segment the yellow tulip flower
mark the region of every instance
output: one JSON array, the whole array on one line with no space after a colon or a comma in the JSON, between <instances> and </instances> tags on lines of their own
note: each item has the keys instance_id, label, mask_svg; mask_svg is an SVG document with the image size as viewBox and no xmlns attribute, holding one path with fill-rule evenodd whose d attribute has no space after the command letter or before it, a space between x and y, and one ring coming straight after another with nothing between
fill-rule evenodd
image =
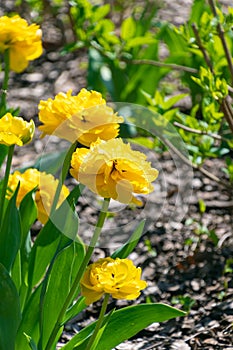
<instances>
[{"instance_id":1,"label":"yellow tulip flower","mask_svg":"<svg viewBox=\"0 0 233 350\"><path fill-rule=\"evenodd\" d=\"M30 123L22 119L24 118L18 117L13 117L10 113L6 113L0 120L0 144L3 144L8 146L13 145L23 146L25 144L30 142L31 141L34 134L35 126L33 120L30 120Z\"/></svg>"},{"instance_id":2,"label":"yellow tulip flower","mask_svg":"<svg viewBox=\"0 0 233 350\"><path fill-rule=\"evenodd\" d=\"M68 140L72 143L77 140L82 144L89 147L91 143L95 141L99 138L105 140L114 138L118 135L119 129L119 123L123 123L123 118L118 116L110 107L106 106L106 101L103 99L101 94L95 91L89 91L83 88L75 97L70 89L66 94L62 92L56 95L54 99L50 98L46 101L41 100L39 104L39 119L44 124L38 127L42 132L42 136L53 134L57 136Z\"/></svg>"},{"instance_id":3,"label":"yellow tulip flower","mask_svg":"<svg viewBox=\"0 0 233 350\"><path fill-rule=\"evenodd\" d=\"M53 177L53 175L38 171L37 169L31 168L22 173L16 171L12 174L9 177L7 193L6 197L9 199L12 195L20 181L20 185L16 201L17 206L19 206L22 200L27 193L34 189L35 189L35 200L37 208L38 214L38 219L41 223L45 224L48 219L58 183L58 180ZM65 199L69 194L69 189L64 185L63 185L62 189L57 206L58 208Z\"/></svg>"},{"instance_id":4,"label":"yellow tulip flower","mask_svg":"<svg viewBox=\"0 0 233 350\"><path fill-rule=\"evenodd\" d=\"M134 196L133 194L147 194L153 191L154 189L151 183L153 181L157 178L158 172L156 169L152 168L150 163L146 160L146 156L141 152L132 150L129 144L125 144L120 138L104 141L100 140L91 145L90 149L79 148L72 154L70 174L81 183L87 186L92 192L96 193L105 198L111 198L125 204L132 202L140 205L140 202Z\"/></svg>"},{"instance_id":5,"label":"yellow tulip flower","mask_svg":"<svg viewBox=\"0 0 233 350\"><path fill-rule=\"evenodd\" d=\"M10 65L10 69L18 73L22 72L23 70L27 68L29 61L33 60L37 58L41 55L43 51L42 46L42 33L39 26L35 24L28 25L27 21L19 16L17 15L12 17L4 16L0 17L0 52L4 52L9 48Z\"/></svg>"},{"instance_id":6,"label":"yellow tulip flower","mask_svg":"<svg viewBox=\"0 0 233 350\"><path fill-rule=\"evenodd\" d=\"M86 304L88 305L100 299L105 294L111 294L114 299L125 299L129 300L136 299L140 295L140 291L146 288L147 284L145 281L141 280L141 268L135 267L132 261L128 259L122 259L118 258L114 259L109 257L100 259L96 262L88 266L81 281L81 292L85 299Z\"/></svg>"}]
</instances>

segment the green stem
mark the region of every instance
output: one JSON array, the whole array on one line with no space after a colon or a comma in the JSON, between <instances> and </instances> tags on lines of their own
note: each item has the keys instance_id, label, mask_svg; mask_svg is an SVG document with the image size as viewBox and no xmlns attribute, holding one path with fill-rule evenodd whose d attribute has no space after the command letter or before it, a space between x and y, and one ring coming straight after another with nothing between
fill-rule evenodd
<instances>
[{"instance_id":1,"label":"green stem","mask_svg":"<svg viewBox=\"0 0 233 350\"><path fill-rule=\"evenodd\" d=\"M39 324L40 334L41 336L38 343L38 350L43 350L42 346L43 344L43 340L42 336L43 332L43 313L45 297L46 292L49 280L50 275L58 254L59 254L61 246L62 236L60 236L60 240L55 253L47 270L44 281L43 282L41 290L39 308L40 312L39 319Z\"/></svg>"},{"instance_id":2,"label":"green stem","mask_svg":"<svg viewBox=\"0 0 233 350\"><path fill-rule=\"evenodd\" d=\"M50 350L56 338L58 332L62 324L63 319L67 309L70 305L74 298L78 290L81 279L89 262L99 237L105 221L109 205L110 199L105 197L100 213L91 241L81 265L78 271L75 279L68 295L58 316L57 321L53 329L47 344L44 350Z\"/></svg>"},{"instance_id":3,"label":"green stem","mask_svg":"<svg viewBox=\"0 0 233 350\"><path fill-rule=\"evenodd\" d=\"M125 60L125 62L129 64L140 65L144 64L146 65L150 65L154 66L167 68L176 70L181 71L183 71L195 74L196 73L198 73L198 70L194 68L180 65L171 63L167 63L153 60L149 59L134 59L132 60Z\"/></svg>"},{"instance_id":4,"label":"green stem","mask_svg":"<svg viewBox=\"0 0 233 350\"><path fill-rule=\"evenodd\" d=\"M198 29L195 23L193 23L192 26L196 40L200 50L202 53L204 57L206 63L212 73L214 73L213 68L213 66L210 58L203 44L202 45L202 41L198 31Z\"/></svg>"},{"instance_id":5,"label":"green stem","mask_svg":"<svg viewBox=\"0 0 233 350\"><path fill-rule=\"evenodd\" d=\"M229 70L231 75L232 83L233 81L233 65L231 53L228 46L226 39L225 40L224 30L221 24L218 19L217 27L218 33L218 34L222 43L222 44L225 54L228 64ZM209 4L215 18L218 18L217 10L216 8L215 1L213 0L209 0Z\"/></svg>"},{"instance_id":6,"label":"green stem","mask_svg":"<svg viewBox=\"0 0 233 350\"><path fill-rule=\"evenodd\" d=\"M101 309L99 317L95 327L94 331L91 336L88 343L86 349L84 350L95 350L97 344L95 342L97 336L99 331L100 330L103 323L104 318L106 311L110 294L105 294Z\"/></svg>"},{"instance_id":7,"label":"green stem","mask_svg":"<svg viewBox=\"0 0 233 350\"><path fill-rule=\"evenodd\" d=\"M77 141L75 141L70 147L65 157L60 177L57 188L55 194L53 202L50 213L50 217L52 214L56 209L57 205L64 182L69 170L71 157L74 151L77 146Z\"/></svg>"},{"instance_id":8,"label":"green stem","mask_svg":"<svg viewBox=\"0 0 233 350\"><path fill-rule=\"evenodd\" d=\"M7 160L6 165L5 172L1 194L0 203L0 222L2 225L3 221L4 207L6 193L9 177L11 166L14 150L14 146L16 145L11 145L10 147L9 145Z\"/></svg>"},{"instance_id":9,"label":"green stem","mask_svg":"<svg viewBox=\"0 0 233 350\"><path fill-rule=\"evenodd\" d=\"M4 53L4 61L5 65L4 70L4 78L2 88L2 94L0 106L0 117L2 117L6 112L7 107L6 106L6 99L8 87L9 78L10 64L9 49L6 49Z\"/></svg>"}]
</instances>

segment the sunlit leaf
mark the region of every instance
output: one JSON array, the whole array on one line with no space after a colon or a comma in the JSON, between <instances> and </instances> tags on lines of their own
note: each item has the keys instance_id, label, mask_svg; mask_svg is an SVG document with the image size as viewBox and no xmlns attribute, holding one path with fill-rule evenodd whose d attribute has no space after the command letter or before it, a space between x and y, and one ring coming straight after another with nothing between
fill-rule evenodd
<instances>
[{"instance_id":1,"label":"sunlit leaf","mask_svg":"<svg viewBox=\"0 0 233 350\"><path fill-rule=\"evenodd\" d=\"M15 350L15 340L18 327L21 319L20 306L18 294L17 290L12 280L4 266L0 263L0 350Z\"/></svg>"},{"instance_id":2,"label":"sunlit leaf","mask_svg":"<svg viewBox=\"0 0 233 350\"><path fill-rule=\"evenodd\" d=\"M117 257L122 259L127 258L129 254L133 251L137 244L142 234L145 224L145 220L142 220L134 231L129 240L121 247L116 250L111 256L113 259L117 258Z\"/></svg>"},{"instance_id":3,"label":"sunlit leaf","mask_svg":"<svg viewBox=\"0 0 233 350\"><path fill-rule=\"evenodd\" d=\"M164 304L140 304L142 305L129 306L114 312L111 317L95 350L110 350L127 339L135 335L140 331L155 322L162 322L176 317L185 316L184 312ZM94 329L96 323L93 323L86 327L71 339L63 348L65 350L85 350L89 338L88 337ZM77 348L75 344L81 344L77 346Z\"/></svg>"},{"instance_id":4,"label":"sunlit leaf","mask_svg":"<svg viewBox=\"0 0 233 350\"><path fill-rule=\"evenodd\" d=\"M2 263L9 272L10 270L20 247L21 233L21 226L20 221L19 212L16 206L16 199L18 191L18 187L14 194L8 202L0 232L0 263Z\"/></svg>"}]
</instances>

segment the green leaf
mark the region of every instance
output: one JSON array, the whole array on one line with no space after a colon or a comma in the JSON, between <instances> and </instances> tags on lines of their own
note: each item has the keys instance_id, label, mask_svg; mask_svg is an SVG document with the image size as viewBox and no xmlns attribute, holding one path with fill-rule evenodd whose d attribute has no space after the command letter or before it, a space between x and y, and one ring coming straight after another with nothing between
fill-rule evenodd
<instances>
[{"instance_id":1,"label":"green leaf","mask_svg":"<svg viewBox=\"0 0 233 350\"><path fill-rule=\"evenodd\" d=\"M39 169L40 171L44 171L47 173L56 174L57 172L61 167L64 161L67 151L67 150L63 151L60 151L52 153L44 154L36 160L33 167Z\"/></svg>"},{"instance_id":2,"label":"green leaf","mask_svg":"<svg viewBox=\"0 0 233 350\"><path fill-rule=\"evenodd\" d=\"M219 239L219 238L216 233L214 229L213 229L209 231L208 234L208 235L216 247L218 245Z\"/></svg>"},{"instance_id":3,"label":"green leaf","mask_svg":"<svg viewBox=\"0 0 233 350\"><path fill-rule=\"evenodd\" d=\"M29 268L28 283L31 288L37 284L43 276L45 272L47 267L52 260L55 253L56 253L61 236L61 234L68 239L63 244L71 244L74 238L80 242L78 235L77 237L78 227L78 219L77 215L74 211L74 205L79 197L81 193L80 187L76 186L59 208L55 211L53 216L48 221L42 229L39 234L33 246L31 253L29 264Z\"/></svg>"},{"instance_id":4,"label":"green leaf","mask_svg":"<svg viewBox=\"0 0 233 350\"><path fill-rule=\"evenodd\" d=\"M20 216L21 220L21 227L22 235L20 253L20 259L19 263L20 267L20 273L21 281L19 290L21 307L23 308L26 297L28 293L28 286L27 282L28 274L28 267L32 244L31 240L31 236L30 229L37 217L37 210L36 205L33 198L34 190L32 190L24 197L20 204L19 211ZM16 269L17 265L14 264L13 268ZM14 280L15 282L15 277Z\"/></svg>"},{"instance_id":5,"label":"green leaf","mask_svg":"<svg viewBox=\"0 0 233 350\"><path fill-rule=\"evenodd\" d=\"M6 145L0 144L0 167L1 167L3 163L8 152L8 147Z\"/></svg>"},{"instance_id":6,"label":"green leaf","mask_svg":"<svg viewBox=\"0 0 233 350\"><path fill-rule=\"evenodd\" d=\"M104 319L102 324L95 338L91 348L96 349L97 345L98 344L100 339L101 339L103 333L111 317L115 310L116 309L112 309L107 315Z\"/></svg>"},{"instance_id":7,"label":"green leaf","mask_svg":"<svg viewBox=\"0 0 233 350\"><path fill-rule=\"evenodd\" d=\"M18 291L19 291L22 283L21 268L21 257L20 250L19 250L14 261L14 263L11 270L11 277Z\"/></svg>"},{"instance_id":8,"label":"green leaf","mask_svg":"<svg viewBox=\"0 0 233 350\"><path fill-rule=\"evenodd\" d=\"M183 99L185 97L189 95L187 94L179 94L167 99L165 98L163 102L163 108L166 110L170 109L171 107L179 101Z\"/></svg>"},{"instance_id":9,"label":"green leaf","mask_svg":"<svg viewBox=\"0 0 233 350\"><path fill-rule=\"evenodd\" d=\"M77 315L87 307L86 303L85 302L85 297L81 297L67 310L63 323L64 324L73 318L73 317Z\"/></svg>"},{"instance_id":10,"label":"green leaf","mask_svg":"<svg viewBox=\"0 0 233 350\"><path fill-rule=\"evenodd\" d=\"M192 5L190 17L190 23L199 23L203 13L204 13L207 8L205 1L201 0L194 0Z\"/></svg>"},{"instance_id":11,"label":"green leaf","mask_svg":"<svg viewBox=\"0 0 233 350\"><path fill-rule=\"evenodd\" d=\"M132 38L134 37L136 30L136 24L133 18L131 17L127 17L123 22L121 26L121 31L120 35L123 40L127 41Z\"/></svg>"},{"instance_id":12,"label":"green leaf","mask_svg":"<svg viewBox=\"0 0 233 350\"><path fill-rule=\"evenodd\" d=\"M173 59L174 54L178 54L178 56L182 63L182 59L184 56L184 54L188 52L188 45L183 36L179 34L175 26L167 22L161 29L161 30L158 36L160 38L166 43Z\"/></svg>"},{"instance_id":13,"label":"green leaf","mask_svg":"<svg viewBox=\"0 0 233 350\"><path fill-rule=\"evenodd\" d=\"M14 194L9 201L6 209L0 233L0 263L2 263L9 272L11 268L20 247L21 233L21 226L19 212L16 206L16 199L18 191L19 185Z\"/></svg>"},{"instance_id":14,"label":"green leaf","mask_svg":"<svg viewBox=\"0 0 233 350\"><path fill-rule=\"evenodd\" d=\"M154 322L163 322L170 319L186 315L186 313L170 306L160 303L155 304L144 304L131 306L115 311L112 315L95 350L110 350L127 339L135 335L140 331L147 327ZM71 339L62 349L65 350L85 350L88 340L88 334L91 334L95 326L96 322L86 327ZM81 345L75 346L79 343L82 342ZM104 316L108 318L108 315ZM83 343L83 339L86 339Z\"/></svg>"},{"instance_id":15,"label":"green leaf","mask_svg":"<svg viewBox=\"0 0 233 350\"><path fill-rule=\"evenodd\" d=\"M35 341L33 342L37 342L39 338L39 306L41 289L41 285L37 287L29 299L23 311L22 319L18 330L16 339L15 350L30 350L30 346L28 342L28 334Z\"/></svg>"},{"instance_id":16,"label":"green leaf","mask_svg":"<svg viewBox=\"0 0 233 350\"><path fill-rule=\"evenodd\" d=\"M37 209L33 196L35 190L32 190L24 196L24 197L20 204L19 211L20 216L21 220L22 240L22 245L24 244L27 237L29 231L32 225L33 224L37 217Z\"/></svg>"},{"instance_id":17,"label":"green leaf","mask_svg":"<svg viewBox=\"0 0 233 350\"><path fill-rule=\"evenodd\" d=\"M150 36L145 37L143 36L139 36L141 37L136 37L128 39L125 49L130 49L134 47L145 45L148 45L156 43L157 41L156 39Z\"/></svg>"},{"instance_id":18,"label":"green leaf","mask_svg":"<svg viewBox=\"0 0 233 350\"><path fill-rule=\"evenodd\" d=\"M21 317L19 299L18 295L17 290L12 280L4 266L0 263L0 350L14 350L15 346L15 340L17 331L20 321Z\"/></svg>"},{"instance_id":19,"label":"green leaf","mask_svg":"<svg viewBox=\"0 0 233 350\"><path fill-rule=\"evenodd\" d=\"M164 304L156 304L145 304L130 306L115 312L112 316L109 322L106 327L104 332L95 350L110 350L127 339L129 339L140 331L147 327L151 324L155 322L163 322L176 317L184 316L186 313L177 309ZM117 332L113 331L117 329Z\"/></svg>"},{"instance_id":20,"label":"green leaf","mask_svg":"<svg viewBox=\"0 0 233 350\"><path fill-rule=\"evenodd\" d=\"M199 199L198 203L199 201L199 210L201 214L204 214L206 210L206 206L204 201L201 199Z\"/></svg>"},{"instance_id":21,"label":"green leaf","mask_svg":"<svg viewBox=\"0 0 233 350\"><path fill-rule=\"evenodd\" d=\"M25 335L25 336L32 350L37 350L37 347L34 341L31 337L26 334Z\"/></svg>"},{"instance_id":22,"label":"green leaf","mask_svg":"<svg viewBox=\"0 0 233 350\"><path fill-rule=\"evenodd\" d=\"M113 253L111 257L114 259L118 257L119 258L123 259L128 257L129 254L133 251L137 244L142 234L145 224L145 220L142 220L137 227L133 233L130 238L123 246L119 248Z\"/></svg>"},{"instance_id":23,"label":"green leaf","mask_svg":"<svg viewBox=\"0 0 233 350\"><path fill-rule=\"evenodd\" d=\"M131 143L133 143L141 145L148 148L149 149L153 149L155 145L155 144L154 140L149 139L148 137L137 137L135 138L130 140Z\"/></svg>"},{"instance_id":24,"label":"green leaf","mask_svg":"<svg viewBox=\"0 0 233 350\"><path fill-rule=\"evenodd\" d=\"M106 5L102 5L94 9L96 10L93 11L92 20L93 22L97 22L105 17L109 13L110 9L110 4L104 4Z\"/></svg>"},{"instance_id":25,"label":"green leaf","mask_svg":"<svg viewBox=\"0 0 233 350\"><path fill-rule=\"evenodd\" d=\"M72 281L74 276L76 275L81 264L84 256L84 247L76 242L65 248L65 249L58 253L54 262L51 270L49 274L45 280L45 286L42 291L43 294L41 306L42 312L42 328L41 336L42 340L41 344L43 349L45 348L48 341L50 335L56 323L59 314L64 304L66 298L70 290ZM56 299L54 296L55 290L60 292L56 294Z\"/></svg>"}]
</instances>

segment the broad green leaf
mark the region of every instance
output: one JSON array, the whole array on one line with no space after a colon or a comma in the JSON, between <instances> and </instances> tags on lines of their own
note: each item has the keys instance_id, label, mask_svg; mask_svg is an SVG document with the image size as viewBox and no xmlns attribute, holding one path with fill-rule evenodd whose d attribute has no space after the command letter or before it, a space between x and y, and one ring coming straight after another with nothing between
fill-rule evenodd
<instances>
[{"instance_id":1,"label":"broad green leaf","mask_svg":"<svg viewBox=\"0 0 233 350\"><path fill-rule=\"evenodd\" d=\"M17 290L12 280L4 266L0 263L0 350L14 350L15 346L15 340L17 331L20 321L21 317L19 299L18 295Z\"/></svg>"},{"instance_id":2,"label":"broad green leaf","mask_svg":"<svg viewBox=\"0 0 233 350\"><path fill-rule=\"evenodd\" d=\"M171 24L167 22L161 29L160 33L159 33L158 37L162 39L167 45L172 57L173 57L174 53L179 55L181 62L182 60L182 56L186 53L188 52L188 45L183 36L178 33L175 27Z\"/></svg>"},{"instance_id":3,"label":"broad green leaf","mask_svg":"<svg viewBox=\"0 0 233 350\"><path fill-rule=\"evenodd\" d=\"M128 49L127 50L138 46L147 45L153 44L157 42L158 41L154 38L150 36L145 37L141 36L143 37L135 37L128 40L126 45L125 49Z\"/></svg>"},{"instance_id":4,"label":"broad green leaf","mask_svg":"<svg viewBox=\"0 0 233 350\"><path fill-rule=\"evenodd\" d=\"M145 220L142 220L137 227L133 233L130 238L123 246L119 248L113 253L111 257L114 259L118 257L119 258L123 259L128 257L129 254L133 251L137 244L142 234L145 224Z\"/></svg>"},{"instance_id":5,"label":"broad green leaf","mask_svg":"<svg viewBox=\"0 0 233 350\"><path fill-rule=\"evenodd\" d=\"M56 253L61 236L63 233L63 238L67 237L66 241L63 240L64 245L71 244L74 238L79 240L77 235L78 229L78 218L76 214L73 210L75 204L81 193L82 188L80 189L77 185L63 203L45 225L41 230L33 246L31 253L29 264L29 274L28 278L29 286L32 287L36 285L40 281L43 276L45 272L47 267L53 258L54 254ZM62 249L62 246L59 248Z\"/></svg>"},{"instance_id":6,"label":"broad green leaf","mask_svg":"<svg viewBox=\"0 0 233 350\"><path fill-rule=\"evenodd\" d=\"M137 137L129 141L132 143L138 144L148 148L149 149L153 149L155 145L155 144L154 140L151 139L147 137Z\"/></svg>"},{"instance_id":7,"label":"broad green leaf","mask_svg":"<svg viewBox=\"0 0 233 350\"><path fill-rule=\"evenodd\" d=\"M127 17L123 22L121 28L121 32L120 34L122 39L126 41L134 37L136 30L136 24L133 18L131 17Z\"/></svg>"},{"instance_id":8,"label":"broad green leaf","mask_svg":"<svg viewBox=\"0 0 233 350\"><path fill-rule=\"evenodd\" d=\"M127 339L135 335L140 331L147 327L154 322L163 322L167 320L185 315L187 313L167 305L159 303L155 304L144 304L131 306L115 311L112 315L95 350L110 350ZM86 327L71 339L62 349L65 350L85 350L88 341L88 337L92 332L95 326L96 322ZM76 346L77 344L81 345Z\"/></svg>"},{"instance_id":9,"label":"broad green leaf","mask_svg":"<svg viewBox=\"0 0 233 350\"><path fill-rule=\"evenodd\" d=\"M21 268L21 257L20 250L19 250L14 261L14 263L12 267L11 273L11 277L18 291L19 291L22 283Z\"/></svg>"},{"instance_id":10,"label":"broad green leaf","mask_svg":"<svg viewBox=\"0 0 233 350\"><path fill-rule=\"evenodd\" d=\"M49 220L46 224L41 230L37 237L32 249L30 256L29 264L28 279L29 287L31 288L37 284L41 279L45 273L46 269L53 257L59 244L61 233L51 221Z\"/></svg>"},{"instance_id":11,"label":"broad green leaf","mask_svg":"<svg viewBox=\"0 0 233 350\"><path fill-rule=\"evenodd\" d=\"M202 0L194 0L192 5L190 17L190 20L189 20L191 24L194 23L199 23L202 15L208 8L206 2Z\"/></svg>"},{"instance_id":12,"label":"broad green leaf","mask_svg":"<svg viewBox=\"0 0 233 350\"><path fill-rule=\"evenodd\" d=\"M19 212L16 206L16 199L18 191L18 187L14 194L8 202L3 221L1 228L0 237L0 263L2 263L9 272L11 268L20 247L21 235L21 225L20 221Z\"/></svg>"},{"instance_id":13,"label":"broad green leaf","mask_svg":"<svg viewBox=\"0 0 233 350\"><path fill-rule=\"evenodd\" d=\"M102 5L96 8L95 9L93 12L92 18L93 22L97 22L105 17L109 13L110 9L110 4L104 4L106 5Z\"/></svg>"},{"instance_id":14,"label":"broad green leaf","mask_svg":"<svg viewBox=\"0 0 233 350\"><path fill-rule=\"evenodd\" d=\"M54 262L52 268L47 277L43 283L41 306L42 308L42 328L41 340L43 350L46 346L46 345L54 326L55 326L59 314L63 306L67 296L70 290L72 281L76 275L81 264L84 256L84 247L76 242L65 248L65 249L58 253ZM56 293L56 297L54 297L54 293ZM57 294L56 291L60 291Z\"/></svg>"},{"instance_id":15,"label":"broad green leaf","mask_svg":"<svg viewBox=\"0 0 233 350\"><path fill-rule=\"evenodd\" d=\"M128 65L125 71L127 74L123 88L120 95L120 101L125 101L140 104L145 104L145 98L140 91L145 90L149 95L153 94L157 87L159 82L162 78L170 70L166 68L159 68L154 66L141 64L142 65ZM158 43L157 41L153 44L151 44L143 48L142 52L140 52L140 59L149 59L158 60ZM150 77L150 79L146 77Z\"/></svg>"},{"instance_id":16,"label":"broad green leaf","mask_svg":"<svg viewBox=\"0 0 233 350\"><path fill-rule=\"evenodd\" d=\"M41 285L37 287L27 302L27 303L23 311L22 319L18 330L16 339L15 350L31 350L30 345L28 341L28 336L29 336L35 341L33 342L37 342L39 338L39 306L41 289Z\"/></svg>"},{"instance_id":17,"label":"broad green leaf","mask_svg":"<svg viewBox=\"0 0 233 350\"><path fill-rule=\"evenodd\" d=\"M110 350L127 339L129 339L140 331L147 327L151 324L155 322L163 322L176 317L184 316L186 313L177 309L164 304L142 304L140 305L130 306L115 312L110 319L100 340L95 350ZM117 332L113 331L117 329Z\"/></svg>"},{"instance_id":18,"label":"broad green leaf","mask_svg":"<svg viewBox=\"0 0 233 350\"><path fill-rule=\"evenodd\" d=\"M177 95L167 99L165 98L163 102L163 107L165 110L169 109L175 104L179 101L183 99L185 97L189 95L186 94L181 94Z\"/></svg>"}]
</instances>

